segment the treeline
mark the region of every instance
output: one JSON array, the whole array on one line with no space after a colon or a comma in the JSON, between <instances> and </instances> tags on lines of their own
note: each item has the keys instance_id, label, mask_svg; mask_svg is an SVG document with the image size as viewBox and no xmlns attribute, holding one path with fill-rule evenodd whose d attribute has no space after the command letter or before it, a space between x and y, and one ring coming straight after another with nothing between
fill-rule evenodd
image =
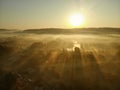
<instances>
[{"instance_id":1,"label":"treeline","mask_svg":"<svg viewBox=\"0 0 120 90\"><path fill-rule=\"evenodd\" d=\"M120 34L120 28L81 28L67 29L53 28L46 28L44 29L32 29L24 30L23 33L28 33L43 34Z\"/></svg>"}]
</instances>

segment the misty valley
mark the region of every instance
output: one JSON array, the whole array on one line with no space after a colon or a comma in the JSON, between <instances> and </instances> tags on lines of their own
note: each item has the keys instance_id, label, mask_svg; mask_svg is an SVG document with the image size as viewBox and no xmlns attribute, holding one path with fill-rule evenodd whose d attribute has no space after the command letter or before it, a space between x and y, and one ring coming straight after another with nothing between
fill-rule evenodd
<instances>
[{"instance_id":1,"label":"misty valley","mask_svg":"<svg viewBox=\"0 0 120 90\"><path fill-rule=\"evenodd\" d=\"M25 30L21 31L13 30L0 30L0 90L120 90L120 84L119 86L120 80L120 29L104 28L106 29L85 29L81 30L77 29L66 30L60 29L49 29L43 30L45 29L37 30Z\"/></svg>"}]
</instances>

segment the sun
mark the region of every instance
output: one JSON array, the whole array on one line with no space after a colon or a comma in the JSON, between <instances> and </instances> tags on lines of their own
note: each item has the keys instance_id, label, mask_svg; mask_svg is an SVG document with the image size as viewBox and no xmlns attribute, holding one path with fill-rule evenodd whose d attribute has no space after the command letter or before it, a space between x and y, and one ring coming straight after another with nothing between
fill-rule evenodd
<instances>
[{"instance_id":1,"label":"sun","mask_svg":"<svg viewBox=\"0 0 120 90\"><path fill-rule=\"evenodd\" d=\"M84 21L84 19L83 15L78 13L79 14L74 14L70 16L69 21L71 26L74 27L78 27L82 25Z\"/></svg>"}]
</instances>

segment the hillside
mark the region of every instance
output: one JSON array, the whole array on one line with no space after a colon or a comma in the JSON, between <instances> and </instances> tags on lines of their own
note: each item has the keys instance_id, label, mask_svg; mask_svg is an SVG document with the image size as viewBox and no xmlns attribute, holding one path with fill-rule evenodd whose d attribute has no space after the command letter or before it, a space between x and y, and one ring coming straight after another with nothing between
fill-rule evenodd
<instances>
[{"instance_id":1,"label":"hillside","mask_svg":"<svg viewBox=\"0 0 120 90\"><path fill-rule=\"evenodd\" d=\"M120 28L82 28L68 29L53 28L47 28L43 29L31 29L25 30L21 33L28 33L43 34L87 34L85 33L92 34L120 34Z\"/></svg>"}]
</instances>

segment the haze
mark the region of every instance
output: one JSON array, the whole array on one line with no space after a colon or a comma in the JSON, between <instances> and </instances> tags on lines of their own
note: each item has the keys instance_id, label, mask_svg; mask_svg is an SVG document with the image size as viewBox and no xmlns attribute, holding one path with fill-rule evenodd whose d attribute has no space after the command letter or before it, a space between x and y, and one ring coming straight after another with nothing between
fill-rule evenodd
<instances>
[{"instance_id":1,"label":"haze","mask_svg":"<svg viewBox=\"0 0 120 90\"><path fill-rule=\"evenodd\" d=\"M78 13L82 13L82 14L85 18L85 24L82 26L80 27L120 27L120 0L0 0L0 28L15 29L21 29L40 28L71 28L71 26L69 24L69 16L77 12Z\"/></svg>"}]
</instances>

